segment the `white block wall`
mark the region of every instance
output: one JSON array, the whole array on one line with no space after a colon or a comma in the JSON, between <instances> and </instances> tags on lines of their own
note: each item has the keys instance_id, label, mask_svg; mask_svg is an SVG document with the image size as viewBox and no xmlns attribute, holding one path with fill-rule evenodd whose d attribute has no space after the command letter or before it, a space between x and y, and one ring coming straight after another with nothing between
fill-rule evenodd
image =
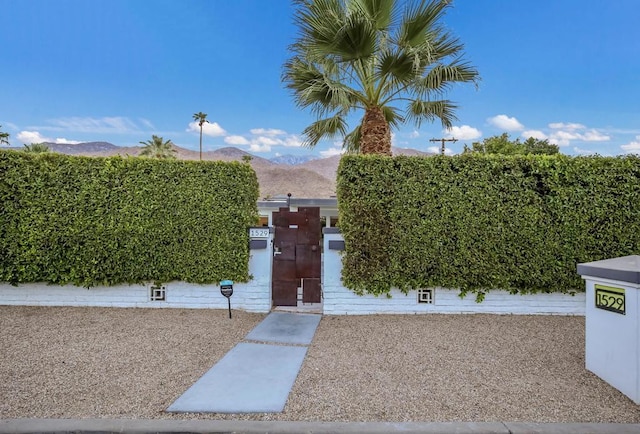
<instances>
[{"instance_id":1,"label":"white block wall","mask_svg":"<svg viewBox=\"0 0 640 434\"><path fill-rule=\"evenodd\" d=\"M586 289L587 301L585 327L585 367L633 400L635 404L640 404L640 284L633 283L588 276L583 276L586 282ZM596 308L595 303L595 284L625 289L625 315Z\"/></svg>"},{"instance_id":2,"label":"white block wall","mask_svg":"<svg viewBox=\"0 0 640 434\"><path fill-rule=\"evenodd\" d=\"M170 282L166 284L166 301L150 301L150 289L148 285L120 285L108 287L97 287L88 289L70 285L60 286L51 286L44 283L23 284L16 287L6 284L0 284L0 305L61 306L137 307L160 308L203 308L228 309L227 299L221 295L218 285L200 285L183 282ZM268 312L270 308L270 292L265 293L264 289L248 284L240 284L234 283L234 292L231 298L231 308L254 312Z\"/></svg>"},{"instance_id":3,"label":"white block wall","mask_svg":"<svg viewBox=\"0 0 640 434\"><path fill-rule=\"evenodd\" d=\"M177 281L163 284L166 289L166 301L150 301L150 285L121 285L106 287L83 288L70 285L60 286L48 285L44 283L23 284L16 287L6 283L0 283L0 305L66 306L134 307L165 308L199 308L228 309L228 301L221 293L218 284L200 285ZM271 248L252 250L248 269L254 278L248 283L234 283L234 291L231 297L231 308L253 312L269 312L271 308Z\"/></svg>"},{"instance_id":4,"label":"white block wall","mask_svg":"<svg viewBox=\"0 0 640 434\"><path fill-rule=\"evenodd\" d=\"M324 234L324 243L323 310L325 314L339 315L390 314L455 313L529 314L585 315L585 293L578 293L574 295L557 293L545 294L512 295L506 291L494 290L487 293L482 303L476 303L474 293L462 299L458 296L459 290L435 288L434 304L418 303L416 291L410 291L407 296L397 289L391 291L391 297L367 295L358 296L341 284L341 273L342 265L340 251L329 250L328 245L329 240L343 240L342 234Z\"/></svg>"}]
</instances>

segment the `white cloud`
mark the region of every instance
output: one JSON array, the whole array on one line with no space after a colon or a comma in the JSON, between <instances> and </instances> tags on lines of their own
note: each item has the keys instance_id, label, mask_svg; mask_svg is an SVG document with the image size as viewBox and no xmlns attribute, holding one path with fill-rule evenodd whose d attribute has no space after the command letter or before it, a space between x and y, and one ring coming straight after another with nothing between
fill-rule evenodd
<instances>
[{"instance_id":1,"label":"white cloud","mask_svg":"<svg viewBox=\"0 0 640 434\"><path fill-rule=\"evenodd\" d=\"M226 131L216 122L205 122L202 126L202 134L213 137L217 137L226 135ZM199 122L193 121L188 124L187 132L192 132L199 133L200 129Z\"/></svg>"},{"instance_id":2,"label":"white cloud","mask_svg":"<svg viewBox=\"0 0 640 434\"><path fill-rule=\"evenodd\" d=\"M224 142L231 145L249 145L250 141L244 137L242 136L235 135L231 135L224 138Z\"/></svg>"},{"instance_id":3,"label":"white cloud","mask_svg":"<svg viewBox=\"0 0 640 434\"><path fill-rule=\"evenodd\" d=\"M270 152L271 150L271 146L267 144L263 144L263 145L256 143L252 143L249 148L250 151L258 153L266 152Z\"/></svg>"},{"instance_id":4,"label":"white cloud","mask_svg":"<svg viewBox=\"0 0 640 434\"><path fill-rule=\"evenodd\" d=\"M550 143L560 146L569 146L573 140L588 142L599 142L611 140L611 137L596 129L588 129L585 125L578 123L567 123L558 122L554 123L551 123L547 126L552 130L547 137ZM522 134L524 135L530 132L528 131ZM544 133L537 131L542 134Z\"/></svg>"},{"instance_id":5,"label":"white cloud","mask_svg":"<svg viewBox=\"0 0 640 434\"><path fill-rule=\"evenodd\" d=\"M548 137L544 132L537 130L527 130L522 132L521 136L526 139L532 137L539 140L544 140L548 138Z\"/></svg>"},{"instance_id":6,"label":"white cloud","mask_svg":"<svg viewBox=\"0 0 640 434\"><path fill-rule=\"evenodd\" d=\"M608 141L611 139L610 136L605 135L594 129L592 129L585 132L585 133L581 135L582 140L587 141Z\"/></svg>"},{"instance_id":7,"label":"white cloud","mask_svg":"<svg viewBox=\"0 0 640 434\"><path fill-rule=\"evenodd\" d=\"M520 131L524 129L524 125L523 125L514 117L509 117L503 114L502 114L486 119L492 125L504 130L509 131Z\"/></svg>"},{"instance_id":8,"label":"white cloud","mask_svg":"<svg viewBox=\"0 0 640 434\"><path fill-rule=\"evenodd\" d=\"M414 139L420 137L420 135L419 131L415 130L413 132L409 134L409 138Z\"/></svg>"},{"instance_id":9,"label":"white cloud","mask_svg":"<svg viewBox=\"0 0 640 434\"><path fill-rule=\"evenodd\" d=\"M454 138L460 140L471 140L476 139L482 136L482 132L477 129L467 125L463 125L461 126L454 126L449 129L443 131L447 138Z\"/></svg>"},{"instance_id":10,"label":"white cloud","mask_svg":"<svg viewBox=\"0 0 640 434\"><path fill-rule=\"evenodd\" d=\"M24 144L43 143L44 142L60 144L73 144L71 145L82 143L81 141L71 140L64 138L56 138L54 139L43 135L37 131L29 131L26 130L19 132L16 136L17 139Z\"/></svg>"},{"instance_id":11,"label":"white cloud","mask_svg":"<svg viewBox=\"0 0 640 434\"><path fill-rule=\"evenodd\" d=\"M272 139L274 138L264 136L260 136L251 140L252 145L273 146L277 145L282 144L282 141L277 139Z\"/></svg>"},{"instance_id":12,"label":"white cloud","mask_svg":"<svg viewBox=\"0 0 640 434\"><path fill-rule=\"evenodd\" d=\"M24 144L31 145L29 144L47 142L52 142L53 140L44 136L40 133L36 131L20 131L16 136L17 139Z\"/></svg>"},{"instance_id":13,"label":"white cloud","mask_svg":"<svg viewBox=\"0 0 640 434\"><path fill-rule=\"evenodd\" d=\"M580 138L579 134L567 131L555 131L551 133L549 140L550 142L559 146L568 146L571 140L579 139Z\"/></svg>"},{"instance_id":14,"label":"white cloud","mask_svg":"<svg viewBox=\"0 0 640 434\"><path fill-rule=\"evenodd\" d=\"M134 122L128 118L124 117L104 117L100 118L84 117L67 117L47 120L53 126L44 126L39 128L44 130L81 132L92 133L128 133L141 131L141 128Z\"/></svg>"},{"instance_id":15,"label":"white cloud","mask_svg":"<svg viewBox=\"0 0 640 434\"><path fill-rule=\"evenodd\" d=\"M324 151L320 151L320 155L325 158L330 157L337 155L343 154L344 150L340 147L333 147Z\"/></svg>"},{"instance_id":16,"label":"white cloud","mask_svg":"<svg viewBox=\"0 0 640 434\"><path fill-rule=\"evenodd\" d=\"M82 143L81 141L69 140L65 138L56 138L55 141L55 143L60 144L73 144L71 145Z\"/></svg>"},{"instance_id":17,"label":"white cloud","mask_svg":"<svg viewBox=\"0 0 640 434\"><path fill-rule=\"evenodd\" d=\"M286 147L302 147L303 142L300 138L295 135L291 135L289 136L283 140L283 145Z\"/></svg>"},{"instance_id":18,"label":"white cloud","mask_svg":"<svg viewBox=\"0 0 640 434\"><path fill-rule=\"evenodd\" d=\"M431 146L427 148L427 150L428 152L436 154L441 154L441 147L439 146ZM445 155L454 155L454 153L449 147L448 149L445 145Z\"/></svg>"},{"instance_id":19,"label":"white cloud","mask_svg":"<svg viewBox=\"0 0 640 434\"><path fill-rule=\"evenodd\" d=\"M256 129L251 129L250 132L255 135L268 136L275 136L284 135L288 134L284 131L279 129L274 129L254 128Z\"/></svg>"},{"instance_id":20,"label":"white cloud","mask_svg":"<svg viewBox=\"0 0 640 434\"><path fill-rule=\"evenodd\" d=\"M154 130L156 129L152 122L148 120L143 118L139 118L140 123L142 123L146 128L150 130Z\"/></svg>"},{"instance_id":21,"label":"white cloud","mask_svg":"<svg viewBox=\"0 0 640 434\"><path fill-rule=\"evenodd\" d=\"M573 148L575 154L582 155L592 155L596 153L595 151L583 149L576 147Z\"/></svg>"},{"instance_id":22,"label":"white cloud","mask_svg":"<svg viewBox=\"0 0 640 434\"><path fill-rule=\"evenodd\" d=\"M203 130L202 128L203 135L211 136L212 137L223 136L227 133L226 132L218 123L214 122L210 123L207 123L203 124Z\"/></svg>"},{"instance_id":23,"label":"white cloud","mask_svg":"<svg viewBox=\"0 0 640 434\"><path fill-rule=\"evenodd\" d=\"M270 152L272 148L277 146L292 147L302 147L302 141L298 136L290 134L283 130L275 129L255 128L250 130L251 136L241 135L226 135L226 132L215 123L210 125L215 125L219 130L217 135L225 135L224 140L227 144L239 146L249 146L249 150L253 152ZM199 131L199 125L195 122L191 122L187 131Z\"/></svg>"},{"instance_id":24,"label":"white cloud","mask_svg":"<svg viewBox=\"0 0 640 434\"><path fill-rule=\"evenodd\" d=\"M587 128L583 125L578 123L565 123L560 122L556 123L551 123L547 126L552 129L560 129L564 130L573 131L582 129Z\"/></svg>"},{"instance_id":25,"label":"white cloud","mask_svg":"<svg viewBox=\"0 0 640 434\"><path fill-rule=\"evenodd\" d=\"M257 149L266 149L266 147L282 146L287 147L302 147L302 142L298 136L287 134L284 130L270 129L253 129L249 131L256 136L249 138L242 136L229 136L225 138L225 142L235 145L250 145ZM279 136L286 136L284 137L277 137Z\"/></svg>"},{"instance_id":26,"label":"white cloud","mask_svg":"<svg viewBox=\"0 0 640 434\"><path fill-rule=\"evenodd\" d=\"M635 137L635 140L630 142L630 143L623 145L621 145L621 149L627 153L635 153L640 154L640 135L639 135Z\"/></svg>"}]
</instances>

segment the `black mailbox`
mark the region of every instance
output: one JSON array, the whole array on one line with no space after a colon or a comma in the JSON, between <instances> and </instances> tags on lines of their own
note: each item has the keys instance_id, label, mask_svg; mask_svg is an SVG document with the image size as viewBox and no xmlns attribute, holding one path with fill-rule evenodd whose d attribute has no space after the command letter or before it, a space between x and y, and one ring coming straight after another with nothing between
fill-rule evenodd
<instances>
[{"instance_id":1,"label":"black mailbox","mask_svg":"<svg viewBox=\"0 0 640 434\"><path fill-rule=\"evenodd\" d=\"M229 280L222 280L220 284L220 288L222 295L228 298L233 294L233 281Z\"/></svg>"},{"instance_id":2,"label":"black mailbox","mask_svg":"<svg viewBox=\"0 0 640 434\"><path fill-rule=\"evenodd\" d=\"M220 282L220 288L221 294L227 298L228 300L229 318L231 318L232 317L230 304L230 297L232 296L233 292L233 281L229 280L224 280Z\"/></svg>"}]
</instances>

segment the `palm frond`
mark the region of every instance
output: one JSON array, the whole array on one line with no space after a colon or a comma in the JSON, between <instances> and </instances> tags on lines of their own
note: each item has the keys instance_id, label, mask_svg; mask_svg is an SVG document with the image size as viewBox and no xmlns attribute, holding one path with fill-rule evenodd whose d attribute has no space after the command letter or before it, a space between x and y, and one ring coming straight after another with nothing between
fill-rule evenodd
<instances>
[{"instance_id":1,"label":"palm frond","mask_svg":"<svg viewBox=\"0 0 640 434\"><path fill-rule=\"evenodd\" d=\"M415 69L413 59L407 55L406 51L389 51L382 54L379 69L380 78L391 74L396 79L402 81L413 78Z\"/></svg>"},{"instance_id":2,"label":"palm frond","mask_svg":"<svg viewBox=\"0 0 640 434\"><path fill-rule=\"evenodd\" d=\"M355 11L344 18L343 24L335 36L331 54L336 55L341 61L346 62L369 58L375 53L377 46L377 34L373 23L361 12Z\"/></svg>"},{"instance_id":3,"label":"palm frond","mask_svg":"<svg viewBox=\"0 0 640 434\"><path fill-rule=\"evenodd\" d=\"M321 139L326 138L334 138L341 135L344 136L346 131L346 122L343 116L337 114L331 117L318 120L314 122L309 126L303 130L303 146L310 148L314 148Z\"/></svg>"},{"instance_id":4,"label":"palm frond","mask_svg":"<svg viewBox=\"0 0 640 434\"><path fill-rule=\"evenodd\" d=\"M24 145L24 152L33 153L46 153L50 151L49 147L44 143L33 143L29 145L25 144Z\"/></svg>"},{"instance_id":5,"label":"palm frond","mask_svg":"<svg viewBox=\"0 0 640 434\"><path fill-rule=\"evenodd\" d=\"M432 122L439 118L444 128L450 128L457 119L454 113L458 106L448 100L429 101L421 100L415 100L411 101L407 110L407 119L412 121L419 127L424 120Z\"/></svg>"},{"instance_id":6,"label":"palm frond","mask_svg":"<svg viewBox=\"0 0 640 434\"><path fill-rule=\"evenodd\" d=\"M152 140L143 141L139 141L140 144L145 145L139 155L142 156L147 156L151 158L166 159L174 159L176 151L175 146L171 140L164 141L163 137L152 135Z\"/></svg>"},{"instance_id":7,"label":"palm frond","mask_svg":"<svg viewBox=\"0 0 640 434\"><path fill-rule=\"evenodd\" d=\"M296 10L294 20L300 31L299 41L305 48L308 55L318 59L333 54L332 48L335 42L336 37L342 26L342 22L346 14L344 6L340 0L307 0L297 2L299 6Z\"/></svg>"},{"instance_id":8,"label":"palm frond","mask_svg":"<svg viewBox=\"0 0 640 434\"><path fill-rule=\"evenodd\" d=\"M467 62L457 59L446 65L441 64L437 65L430 69L426 76L422 77L417 80L413 89L420 99L434 93L439 94L443 93L456 83L473 83L477 86L479 79L479 75L477 69Z\"/></svg>"},{"instance_id":9,"label":"palm frond","mask_svg":"<svg viewBox=\"0 0 640 434\"><path fill-rule=\"evenodd\" d=\"M394 20L394 14L395 4L394 0L353 0L347 6L352 10L356 10L362 13L373 23L376 30L383 31L389 28Z\"/></svg>"},{"instance_id":10,"label":"palm frond","mask_svg":"<svg viewBox=\"0 0 640 434\"><path fill-rule=\"evenodd\" d=\"M283 75L283 79L287 88L293 90L297 105L303 108L311 107L313 112L321 116L329 112L342 109L348 109L357 103L357 93L352 89L339 80L333 80L331 76L319 70L316 65L304 61L302 58L297 57L285 63L285 71Z\"/></svg>"},{"instance_id":11,"label":"palm frond","mask_svg":"<svg viewBox=\"0 0 640 434\"><path fill-rule=\"evenodd\" d=\"M392 127L397 128L401 124L405 122L405 117L400 114L397 108L387 105L382 107L383 113L387 121Z\"/></svg>"},{"instance_id":12,"label":"palm frond","mask_svg":"<svg viewBox=\"0 0 640 434\"><path fill-rule=\"evenodd\" d=\"M361 123L352 131L345 136L343 142L343 148L346 152L354 154L355 153L359 153L360 149L361 127Z\"/></svg>"},{"instance_id":13,"label":"palm frond","mask_svg":"<svg viewBox=\"0 0 640 434\"><path fill-rule=\"evenodd\" d=\"M431 0L430 2L422 1L412 6L408 6L405 12L397 37L397 42L400 47L418 47L424 44L428 40L429 32L443 16L448 5L448 1L444 0Z\"/></svg>"}]
</instances>

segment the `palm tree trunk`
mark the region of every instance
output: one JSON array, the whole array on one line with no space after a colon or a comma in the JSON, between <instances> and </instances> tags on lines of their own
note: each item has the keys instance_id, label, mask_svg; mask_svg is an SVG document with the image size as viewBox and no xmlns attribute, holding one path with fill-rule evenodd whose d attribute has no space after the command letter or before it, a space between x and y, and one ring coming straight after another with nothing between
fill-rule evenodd
<instances>
[{"instance_id":1,"label":"palm tree trunk","mask_svg":"<svg viewBox=\"0 0 640 434\"><path fill-rule=\"evenodd\" d=\"M360 144L360 152L363 154L375 154L391 156L391 141L390 126L386 119L382 110L380 107L369 107L366 111L362 122Z\"/></svg>"},{"instance_id":2,"label":"palm tree trunk","mask_svg":"<svg viewBox=\"0 0 640 434\"><path fill-rule=\"evenodd\" d=\"M199 159L201 162L202 158L202 122L200 125L200 134L199 151Z\"/></svg>"}]
</instances>

